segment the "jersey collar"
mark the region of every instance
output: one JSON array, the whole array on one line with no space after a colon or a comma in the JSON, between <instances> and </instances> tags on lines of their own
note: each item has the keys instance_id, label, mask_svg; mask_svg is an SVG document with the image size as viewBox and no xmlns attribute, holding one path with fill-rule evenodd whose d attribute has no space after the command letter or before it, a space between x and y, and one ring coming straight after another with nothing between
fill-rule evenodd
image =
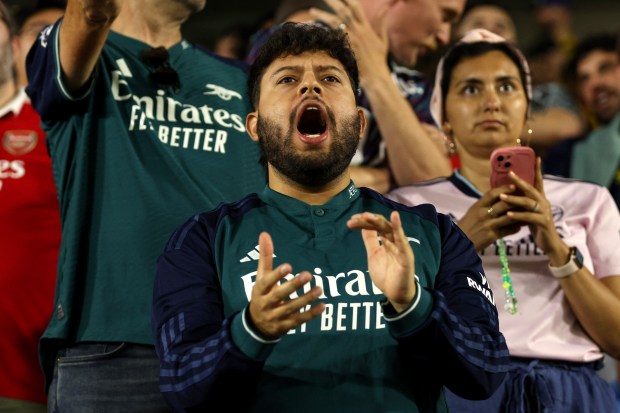
<instances>
[{"instance_id":1,"label":"jersey collar","mask_svg":"<svg viewBox=\"0 0 620 413\"><path fill-rule=\"evenodd\" d=\"M455 170L453 174L447 179L452 183L462 192L467 195L471 197L477 198L481 198L483 194L469 181L464 177L460 174L458 170Z\"/></svg>"},{"instance_id":2,"label":"jersey collar","mask_svg":"<svg viewBox=\"0 0 620 413\"><path fill-rule=\"evenodd\" d=\"M21 112L23 105L29 100L23 88L18 91L16 96L4 106L0 108L0 118L1 118L10 113L17 115Z\"/></svg>"},{"instance_id":3,"label":"jersey collar","mask_svg":"<svg viewBox=\"0 0 620 413\"><path fill-rule=\"evenodd\" d=\"M331 199L326 203L322 205L309 205L304 202L272 190L269 186L266 186L260 197L268 204L289 211L306 211L310 208L314 208L318 207L327 208L332 207L337 208L342 207L346 207L355 201L360 195L360 191L351 180L349 185L342 191Z\"/></svg>"}]
</instances>

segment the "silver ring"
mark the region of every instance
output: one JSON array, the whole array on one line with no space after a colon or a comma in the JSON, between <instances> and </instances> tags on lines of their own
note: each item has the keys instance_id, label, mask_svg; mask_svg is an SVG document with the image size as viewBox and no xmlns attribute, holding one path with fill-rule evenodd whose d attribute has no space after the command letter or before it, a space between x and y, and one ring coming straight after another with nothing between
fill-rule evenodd
<instances>
[{"instance_id":1,"label":"silver ring","mask_svg":"<svg viewBox=\"0 0 620 413\"><path fill-rule=\"evenodd\" d=\"M338 29L342 31L346 31L347 27L345 23L343 22L341 23L337 26Z\"/></svg>"},{"instance_id":2,"label":"silver ring","mask_svg":"<svg viewBox=\"0 0 620 413\"><path fill-rule=\"evenodd\" d=\"M343 20L344 23L346 24L350 24L353 19L352 15L345 15L344 19Z\"/></svg>"},{"instance_id":3,"label":"silver ring","mask_svg":"<svg viewBox=\"0 0 620 413\"><path fill-rule=\"evenodd\" d=\"M539 202L536 202L536 203L533 209L532 208L532 212L538 212L539 210L539 206L540 206Z\"/></svg>"},{"instance_id":4,"label":"silver ring","mask_svg":"<svg viewBox=\"0 0 620 413\"><path fill-rule=\"evenodd\" d=\"M494 218L495 215L494 214L493 207L492 206L487 209L487 214L490 216L488 217Z\"/></svg>"}]
</instances>

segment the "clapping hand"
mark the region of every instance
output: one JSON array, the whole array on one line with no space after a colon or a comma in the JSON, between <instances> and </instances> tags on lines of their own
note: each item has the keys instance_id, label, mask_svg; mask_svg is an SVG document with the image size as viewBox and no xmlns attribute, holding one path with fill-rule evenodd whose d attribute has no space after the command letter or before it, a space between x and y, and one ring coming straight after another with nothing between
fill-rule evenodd
<instances>
[{"instance_id":1,"label":"clapping hand","mask_svg":"<svg viewBox=\"0 0 620 413\"><path fill-rule=\"evenodd\" d=\"M360 228L368 259L368 267L370 275L374 283L383 293L397 311L401 312L410 305L416 294L414 255L413 251L403 230L399 213L393 210L389 221L383 216L366 212L353 215L347 223L348 228L355 230Z\"/></svg>"},{"instance_id":2,"label":"clapping hand","mask_svg":"<svg viewBox=\"0 0 620 413\"><path fill-rule=\"evenodd\" d=\"M312 280L311 274L307 271L303 271L288 281L281 283L284 277L292 272L291 264L282 264L273 270L273 256L274 248L272 239L268 233L264 232L259 235L259 244L260 254L255 284L252 290L251 299L249 306L249 315L255 327L265 338L276 339L293 329L320 315L325 310L325 304L319 303L303 311L299 311L314 302L322 293L322 289L316 286L298 297L290 298L291 294L300 289Z\"/></svg>"}]
</instances>

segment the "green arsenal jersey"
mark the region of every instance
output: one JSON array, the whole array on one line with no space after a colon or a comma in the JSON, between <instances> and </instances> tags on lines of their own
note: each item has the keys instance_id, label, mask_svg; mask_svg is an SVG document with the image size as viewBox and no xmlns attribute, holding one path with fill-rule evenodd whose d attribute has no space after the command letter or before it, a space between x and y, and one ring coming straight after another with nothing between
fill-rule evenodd
<instances>
[{"instance_id":1,"label":"green arsenal jersey","mask_svg":"<svg viewBox=\"0 0 620 413\"><path fill-rule=\"evenodd\" d=\"M65 345L77 342L98 341L152 344L149 319L156 259L172 230L193 213L262 189L266 175L258 162L258 148L245 132L245 118L250 109L246 93L246 71L183 40L169 49L169 60L148 65L140 56L149 45L113 32L109 35L91 80L79 96L68 94L61 78L58 57L58 23L44 32L32 51L28 66L30 81L28 92L43 121L52 158L62 217L62 244L59 259L55 311L43 339L44 356L54 357L54 344ZM179 74L180 88L177 92L172 84L156 84L152 75L163 66L170 66Z\"/></svg>"},{"instance_id":2,"label":"green arsenal jersey","mask_svg":"<svg viewBox=\"0 0 620 413\"><path fill-rule=\"evenodd\" d=\"M474 246L447 216L441 216L431 205L409 208L385 199L376 192L351 185L324 205L310 205L267 188L259 195L251 195L233 204L222 205L213 211L196 215L175 231L158 262L153 304L153 333L161 362L160 388L176 412L203 411L226 405L228 411L277 412L446 412L443 386L469 397L487 398L502 380L508 358L507 346L498 328L497 312ZM323 294L317 299L327 307L321 315L274 341L264 339L252 326L246 312L256 278L259 253L257 243L260 232L268 231L274 242L273 266L290 263L294 274L309 271L313 275L309 286L322 286ZM394 210L399 210L404 231L415 254L415 276L418 292L410 308L397 315L369 276L366 252L360 232L349 230L345 222L354 214L366 211L387 216Z\"/></svg>"}]
</instances>

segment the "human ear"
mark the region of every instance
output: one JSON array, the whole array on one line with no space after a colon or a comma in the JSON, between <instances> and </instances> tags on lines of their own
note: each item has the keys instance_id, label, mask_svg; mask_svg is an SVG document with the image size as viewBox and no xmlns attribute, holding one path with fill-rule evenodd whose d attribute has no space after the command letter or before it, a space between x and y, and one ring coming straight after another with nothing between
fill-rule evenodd
<instances>
[{"instance_id":1,"label":"human ear","mask_svg":"<svg viewBox=\"0 0 620 413\"><path fill-rule=\"evenodd\" d=\"M258 117L258 113L256 112L250 112L246 117L246 129L248 133L253 141L258 142L259 139L257 129Z\"/></svg>"},{"instance_id":2,"label":"human ear","mask_svg":"<svg viewBox=\"0 0 620 413\"><path fill-rule=\"evenodd\" d=\"M358 114L360 121L360 132L359 139L361 140L364 135L367 123L367 122L364 110L362 108L358 108Z\"/></svg>"},{"instance_id":3,"label":"human ear","mask_svg":"<svg viewBox=\"0 0 620 413\"><path fill-rule=\"evenodd\" d=\"M452 131L453 133L452 127L449 122L448 123L447 121L442 124L442 130L446 136L452 137Z\"/></svg>"}]
</instances>

